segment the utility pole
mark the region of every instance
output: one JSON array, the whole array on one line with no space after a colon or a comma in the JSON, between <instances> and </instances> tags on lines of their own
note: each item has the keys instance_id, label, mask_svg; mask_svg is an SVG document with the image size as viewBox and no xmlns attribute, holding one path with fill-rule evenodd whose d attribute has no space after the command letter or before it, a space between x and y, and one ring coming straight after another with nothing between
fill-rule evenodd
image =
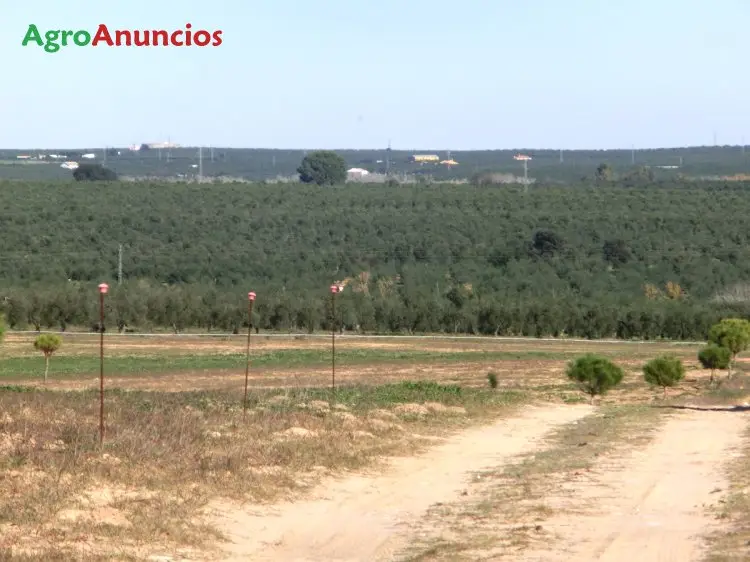
<instances>
[{"instance_id":1,"label":"utility pole","mask_svg":"<svg viewBox=\"0 0 750 562\"><path fill-rule=\"evenodd\" d=\"M634 165L635 163L635 150L634 146L635 145L631 146L631 164Z\"/></svg>"},{"instance_id":2,"label":"utility pole","mask_svg":"<svg viewBox=\"0 0 750 562\"><path fill-rule=\"evenodd\" d=\"M103 164L106 168L107 154L107 148L105 145L103 152Z\"/></svg>"},{"instance_id":3,"label":"utility pole","mask_svg":"<svg viewBox=\"0 0 750 562\"><path fill-rule=\"evenodd\" d=\"M212 164L214 161L214 147L211 147L210 150L210 154Z\"/></svg>"},{"instance_id":4,"label":"utility pole","mask_svg":"<svg viewBox=\"0 0 750 562\"><path fill-rule=\"evenodd\" d=\"M123 269L123 247L120 243L118 251L118 285L122 285Z\"/></svg>"},{"instance_id":5,"label":"utility pole","mask_svg":"<svg viewBox=\"0 0 750 562\"><path fill-rule=\"evenodd\" d=\"M199 181L202 181L203 172L202 155L202 147L199 147L199 172L198 177Z\"/></svg>"},{"instance_id":6,"label":"utility pole","mask_svg":"<svg viewBox=\"0 0 750 562\"><path fill-rule=\"evenodd\" d=\"M560 149L559 161L561 165L563 162L563 149Z\"/></svg>"}]
</instances>

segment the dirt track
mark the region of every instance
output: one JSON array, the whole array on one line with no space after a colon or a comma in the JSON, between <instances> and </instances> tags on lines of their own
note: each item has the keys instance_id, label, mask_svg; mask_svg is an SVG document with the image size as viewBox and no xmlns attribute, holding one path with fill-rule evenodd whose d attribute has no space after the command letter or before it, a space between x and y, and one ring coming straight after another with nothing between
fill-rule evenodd
<instances>
[{"instance_id":1,"label":"dirt track","mask_svg":"<svg viewBox=\"0 0 750 562\"><path fill-rule=\"evenodd\" d=\"M570 495L566 501L579 507L586 505L590 510L587 515L559 517L542 523L546 530L556 532L558 536L547 549L526 553L518 562L598 561L603 562L699 562L703 554L702 536L711 531L712 521L705 508L716 504L727 487L721 468L741 442L741 435L747 424L747 413L686 410L676 414L669 420L654 442L642 451L634 451L630 459L600 468L594 479L580 480L567 490Z\"/></svg>"},{"instance_id":2,"label":"dirt track","mask_svg":"<svg viewBox=\"0 0 750 562\"><path fill-rule=\"evenodd\" d=\"M459 498L471 471L497 465L534 445L551 428L581 418L592 410L587 406L553 406L533 409L522 416L466 431L423 455L394 461L388 473L375 477L356 476L340 481L331 481L321 487L316 499L269 508L251 509L221 504L214 505L221 530L231 538L226 561L329 562L344 562L389 560L409 542L409 523L417 522L433 503Z\"/></svg>"},{"instance_id":3,"label":"dirt track","mask_svg":"<svg viewBox=\"0 0 750 562\"><path fill-rule=\"evenodd\" d=\"M543 446L542 438L549 430L574 421L593 411L589 406L552 406L530 410L525 415L461 433L424 455L395 461L388 473L375 477L356 476L322 485L313 500L253 509L216 503L218 525L230 537L226 561L248 560L290 562L345 562L390 560L409 543L411 529L435 503L461 501L462 491L472 472L504 464L515 456ZM711 530L712 520L706 507L716 503L727 486L721 469L740 442L747 416L737 412L681 411L670 416L654 442L622 459L606 461L590 474L565 488L565 496L545 500L560 515L541 522L546 532L554 534L543 548L510 557L504 552L485 553L485 560L501 559L522 562L569 562L578 561L629 562L634 559L644 562L698 562L703 554L701 537ZM498 513L498 533L505 522Z\"/></svg>"}]
</instances>

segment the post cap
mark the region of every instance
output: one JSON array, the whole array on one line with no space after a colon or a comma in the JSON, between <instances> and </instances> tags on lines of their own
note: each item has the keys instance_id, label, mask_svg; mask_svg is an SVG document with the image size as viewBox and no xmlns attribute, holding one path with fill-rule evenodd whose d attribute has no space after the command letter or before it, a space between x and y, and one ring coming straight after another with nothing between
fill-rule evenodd
<instances>
[{"instance_id":1,"label":"post cap","mask_svg":"<svg viewBox=\"0 0 750 562\"><path fill-rule=\"evenodd\" d=\"M249 291L248 296L249 301L254 301L256 298L256 293L254 292L250 292Z\"/></svg>"},{"instance_id":2,"label":"post cap","mask_svg":"<svg viewBox=\"0 0 750 562\"><path fill-rule=\"evenodd\" d=\"M109 288L108 284L104 283L103 283L98 286L99 291L101 294L105 294L107 293Z\"/></svg>"},{"instance_id":3,"label":"post cap","mask_svg":"<svg viewBox=\"0 0 750 562\"><path fill-rule=\"evenodd\" d=\"M339 292L339 288L338 285L334 284L330 286L331 293L335 293Z\"/></svg>"}]
</instances>

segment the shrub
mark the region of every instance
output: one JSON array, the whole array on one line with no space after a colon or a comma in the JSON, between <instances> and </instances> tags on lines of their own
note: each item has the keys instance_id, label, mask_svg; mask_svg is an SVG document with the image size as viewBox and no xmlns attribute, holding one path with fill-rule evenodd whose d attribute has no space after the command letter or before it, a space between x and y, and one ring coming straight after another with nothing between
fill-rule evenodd
<instances>
[{"instance_id":1,"label":"shrub","mask_svg":"<svg viewBox=\"0 0 750 562\"><path fill-rule=\"evenodd\" d=\"M684 378L684 367L682 363L678 358L670 356L662 356L654 359L647 363L643 369L645 381L654 386L661 386L664 391L664 396L666 399L667 391L667 387L673 387Z\"/></svg>"},{"instance_id":2,"label":"shrub","mask_svg":"<svg viewBox=\"0 0 750 562\"><path fill-rule=\"evenodd\" d=\"M494 372L489 372L487 376L489 384L491 388L496 389L498 386L498 378L496 373Z\"/></svg>"},{"instance_id":3,"label":"shrub","mask_svg":"<svg viewBox=\"0 0 750 562\"><path fill-rule=\"evenodd\" d=\"M713 383L714 379L714 374L716 369L724 370L729 368L732 354L728 348L711 343L698 352L698 358L703 368L711 370L710 382Z\"/></svg>"},{"instance_id":4,"label":"shrub","mask_svg":"<svg viewBox=\"0 0 750 562\"><path fill-rule=\"evenodd\" d=\"M576 382L581 390L590 396L590 402L593 403L594 397L598 395L603 395L611 389L619 385L624 376L623 370L606 358L591 354L587 354L570 363L567 369L566 374L568 378Z\"/></svg>"},{"instance_id":5,"label":"shrub","mask_svg":"<svg viewBox=\"0 0 750 562\"><path fill-rule=\"evenodd\" d=\"M731 366L735 363L737 355L746 350L750 344L750 323L746 320L735 318L727 318L712 326L709 332L709 341L719 346L727 348L731 353ZM728 374L731 377L731 367Z\"/></svg>"}]
</instances>

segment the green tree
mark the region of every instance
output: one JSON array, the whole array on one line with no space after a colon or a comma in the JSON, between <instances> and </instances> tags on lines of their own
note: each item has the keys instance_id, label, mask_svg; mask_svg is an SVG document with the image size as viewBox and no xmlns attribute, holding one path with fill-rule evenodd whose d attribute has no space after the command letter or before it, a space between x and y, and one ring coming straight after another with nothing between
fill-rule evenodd
<instances>
[{"instance_id":1,"label":"green tree","mask_svg":"<svg viewBox=\"0 0 750 562\"><path fill-rule=\"evenodd\" d=\"M62 343L61 339L58 335L52 334L41 334L35 339L34 344L35 349L42 352L45 358L45 362L44 383L46 384L48 377L50 357L60 348Z\"/></svg>"},{"instance_id":2,"label":"green tree","mask_svg":"<svg viewBox=\"0 0 750 562\"><path fill-rule=\"evenodd\" d=\"M79 165L79 167L73 171L73 176L76 181L116 181L118 178L117 174L113 171L98 164L83 163Z\"/></svg>"},{"instance_id":3,"label":"green tree","mask_svg":"<svg viewBox=\"0 0 750 562\"><path fill-rule=\"evenodd\" d=\"M729 368L731 359L731 351L727 348L712 343L699 351L698 358L703 368L711 370L710 383L713 383L715 370L718 369L722 370Z\"/></svg>"},{"instance_id":4,"label":"green tree","mask_svg":"<svg viewBox=\"0 0 750 562\"><path fill-rule=\"evenodd\" d=\"M609 182L613 181L614 177L614 172L610 165L606 163L601 163L597 168L595 177L597 182Z\"/></svg>"},{"instance_id":5,"label":"green tree","mask_svg":"<svg viewBox=\"0 0 750 562\"><path fill-rule=\"evenodd\" d=\"M731 370L735 365L737 356L744 351L750 346L750 324L747 320L736 318L725 318L710 328L708 340L712 343L727 348L731 353L731 361L728 376L731 376Z\"/></svg>"},{"instance_id":6,"label":"green tree","mask_svg":"<svg viewBox=\"0 0 750 562\"><path fill-rule=\"evenodd\" d=\"M667 395L667 387L672 387L685 377L684 367L682 363L678 358L671 356L661 356L650 361L643 367L644 377L647 383L656 386L661 386L664 392L665 399Z\"/></svg>"},{"instance_id":7,"label":"green tree","mask_svg":"<svg viewBox=\"0 0 750 562\"><path fill-rule=\"evenodd\" d=\"M590 396L591 403L593 403L594 397L598 395L603 395L611 389L619 385L624 376L623 370L606 358L592 354L587 354L570 363L567 369L566 374L569 379L575 381L581 390Z\"/></svg>"},{"instance_id":8,"label":"green tree","mask_svg":"<svg viewBox=\"0 0 750 562\"><path fill-rule=\"evenodd\" d=\"M532 242L532 249L534 253L544 257L550 257L555 255L562 251L564 247L564 241L561 236L552 231L546 230L540 230L533 235Z\"/></svg>"},{"instance_id":9,"label":"green tree","mask_svg":"<svg viewBox=\"0 0 750 562\"><path fill-rule=\"evenodd\" d=\"M304 183L314 183L318 185L332 185L344 183L347 177L347 169L345 160L334 151L323 150L313 152L305 156L297 170L300 177L300 181Z\"/></svg>"},{"instance_id":10,"label":"green tree","mask_svg":"<svg viewBox=\"0 0 750 562\"><path fill-rule=\"evenodd\" d=\"M620 239L606 240L603 245L603 256L605 261L613 265L622 265L627 263L631 258L631 253L625 241Z\"/></svg>"}]
</instances>

